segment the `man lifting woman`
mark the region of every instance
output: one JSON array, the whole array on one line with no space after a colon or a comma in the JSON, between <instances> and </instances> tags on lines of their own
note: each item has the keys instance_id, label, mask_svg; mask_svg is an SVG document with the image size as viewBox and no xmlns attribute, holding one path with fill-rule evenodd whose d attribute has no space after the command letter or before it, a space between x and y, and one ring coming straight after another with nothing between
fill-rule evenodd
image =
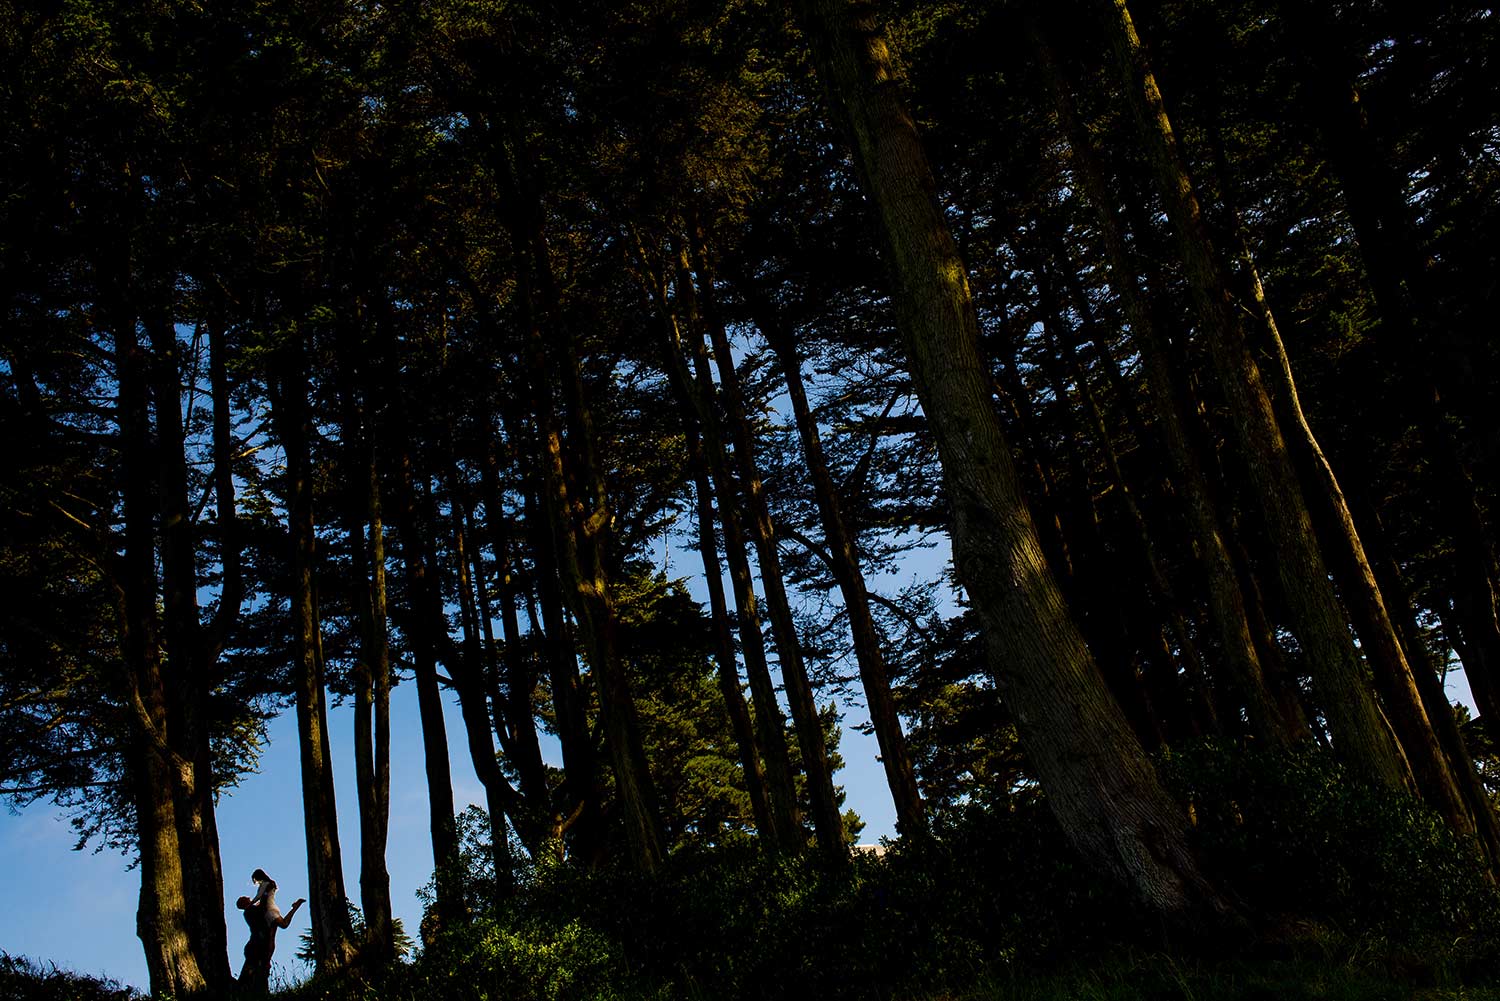
<instances>
[{"instance_id":1,"label":"man lifting woman","mask_svg":"<svg viewBox=\"0 0 1500 1001\"><path fill-rule=\"evenodd\" d=\"M251 878L258 888L254 897L240 896L235 905L242 910L251 935L244 949L245 962L239 977L240 989L262 993L268 992L271 960L275 946L275 936L278 929L286 929L305 900L300 898L294 902L290 910L283 915L275 901L277 885L262 869L256 869Z\"/></svg>"}]
</instances>

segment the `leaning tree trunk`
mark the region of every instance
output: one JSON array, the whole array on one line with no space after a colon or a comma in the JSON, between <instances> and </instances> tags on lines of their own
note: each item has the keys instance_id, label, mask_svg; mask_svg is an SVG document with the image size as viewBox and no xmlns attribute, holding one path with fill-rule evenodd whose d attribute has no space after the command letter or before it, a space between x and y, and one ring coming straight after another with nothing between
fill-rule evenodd
<instances>
[{"instance_id":1,"label":"leaning tree trunk","mask_svg":"<svg viewBox=\"0 0 1500 1001\"><path fill-rule=\"evenodd\" d=\"M1339 755L1362 777L1394 789L1408 789L1411 782L1410 768L1390 726L1369 689L1315 533L1303 487L1296 474L1286 439L1274 412L1263 375L1255 361L1222 264L1210 240L1200 206L1159 91L1124 0L1113 0L1110 30L1123 81L1176 237L1180 256L1259 507L1276 548L1279 578L1299 640L1307 652L1316 691Z\"/></svg>"},{"instance_id":2,"label":"leaning tree trunk","mask_svg":"<svg viewBox=\"0 0 1500 1001\"><path fill-rule=\"evenodd\" d=\"M1124 236L1124 227L1118 216L1091 140L1077 113L1050 48L1034 23L1027 26L1074 157L1073 161L1085 197L1093 204L1110 266L1111 281L1122 300L1135 345L1140 353L1158 428L1183 496L1195 553L1202 567L1207 601L1229 683L1245 707L1252 731L1260 738L1276 744L1291 744L1307 733L1299 718L1287 718L1269 688L1257 649L1247 607L1208 481L1186 430L1186 420L1173 379L1164 338L1158 332Z\"/></svg>"},{"instance_id":3,"label":"leaning tree trunk","mask_svg":"<svg viewBox=\"0 0 1500 1001\"><path fill-rule=\"evenodd\" d=\"M791 852L801 851L805 843L795 789L795 781L786 739L786 728L769 668L743 525L739 514L740 499L730 476L724 436L701 338L694 338L693 354L694 370L690 376L684 358L681 334L660 280L651 278L649 291L663 328L663 362L686 419L701 431L701 456L707 475L699 477L699 518L704 518L703 498L717 494L719 515L724 529L724 549L735 599L740 644L753 699L755 733L764 765L770 827L766 830L774 847ZM691 289L684 292L684 306L691 302ZM711 551L704 552L706 574ZM712 504L706 514L712 517Z\"/></svg>"},{"instance_id":4,"label":"leaning tree trunk","mask_svg":"<svg viewBox=\"0 0 1500 1001\"><path fill-rule=\"evenodd\" d=\"M779 324L768 301L749 289L758 326L776 354L781 367L825 535L831 570L843 596L860 675L888 786L896 809L898 831L903 834L917 834L927 830L927 820L906 738L902 728L881 641L871 609L867 586L859 563L856 541L847 525L803 382L801 363L792 333Z\"/></svg>"},{"instance_id":5,"label":"leaning tree trunk","mask_svg":"<svg viewBox=\"0 0 1500 1001\"><path fill-rule=\"evenodd\" d=\"M752 540L754 544L788 703L796 728L813 816L815 838L821 850L831 858L843 857L847 852L842 817L839 808L821 719L801 651L801 647L785 586L775 531L757 467L754 434L750 426L726 330L716 317L705 316L698 310L685 250L679 250L675 287L687 306L696 352L701 350L703 327L710 336L721 389Z\"/></svg>"},{"instance_id":6,"label":"leaning tree trunk","mask_svg":"<svg viewBox=\"0 0 1500 1001\"><path fill-rule=\"evenodd\" d=\"M290 556L290 595L296 715L298 729L312 933L316 963L320 971L339 969L349 963L356 953L348 911L338 834L332 767L327 750L327 720L321 652L321 639L314 589L316 539L310 447L312 418L307 399L308 385L305 346L298 331L280 359L282 369L271 377L281 382L273 404L278 434L286 455L288 525Z\"/></svg>"},{"instance_id":7,"label":"leaning tree trunk","mask_svg":"<svg viewBox=\"0 0 1500 1001\"><path fill-rule=\"evenodd\" d=\"M1187 819L1171 801L1104 684L1044 560L992 406L978 348L979 327L964 268L936 197L935 182L870 5L836 0L800 0L796 5L825 86L853 135L855 160L879 224L894 285L893 296L919 398L936 437L952 512L955 566L985 627L990 666L1014 715L1025 747L1064 831L1088 861L1130 887L1156 910L1183 918L1196 913L1221 921L1233 914L1231 905L1204 877L1186 842Z\"/></svg>"},{"instance_id":8,"label":"leaning tree trunk","mask_svg":"<svg viewBox=\"0 0 1500 1001\"><path fill-rule=\"evenodd\" d=\"M1439 315L1421 239L1412 219L1404 181L1375 140L1357 81L1360 65L1341 41L1336 17L1316 4L1282 4L1282 12L1300 39L1318 39L1319 53L1306 46L1296 54L1307 102L1323 139L1323 149L1338 180L1382 322L1376 330L1388 357L1406 360L1410 395L1434 486L1431 495L1451 544L1455 572L1450 586L1458 595L1455 612L1463 621L1468 658L1463 662L1479 707L1494 737L1500 739L1500 621L1497 617L1500 577L1491 535L1451 409L1451 365L1445 370L1436 319Z\"/></svg>"}]
</instances>

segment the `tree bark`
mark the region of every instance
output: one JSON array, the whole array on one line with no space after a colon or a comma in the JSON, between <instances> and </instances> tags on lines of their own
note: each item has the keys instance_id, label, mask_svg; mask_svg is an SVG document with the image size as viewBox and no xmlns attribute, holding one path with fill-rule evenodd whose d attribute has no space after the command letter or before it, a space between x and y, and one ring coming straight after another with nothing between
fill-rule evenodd
<instances>
[{"instance_id":1,"label":"tree bark","mask_svg":"<svg viewBox=\"0 0 1500 1001\"><path fill-rule=\"evenodd\" d=\"M701 344L703 333L708 333L719 377L727 424L731 433L743 500L746 504L752 542L755 548L789 707L796 728L813 816L815 838L821 850L830 858L844 858L848 852L820 715L802 656L801 647L785 586L775 532L757 466L753 429L750 425L724 324L709 310L698 310L686 249L679 247L675 287L693 326L695 344Z\"/></svg>"},{"instance_id":2,"label":"tree bark","mask_svg":"<svg viewBox=\"0 0 1500 1001\"><path fill-rule=\"evenodd\" d=\"M166 673L171 680L165 690L173 752L191 764L186 780L173 789L190 938L203 975L211 987L225 990L232 980L227 957L227 934L224 918L223 885L213 801L214 784L207 704L212 684L213 661L205 656L197 595L196 538L188 493L185 425L183 420L179 344L170 314L160 305L144 323L152 346L150 367L155 417L161 574L165 628Z\"/></svg>"},{"instance_id":3,"label":"tree bark","mask_svg":"<svg viewBox=\"0 0 1500 1001\"><path fill-rule=\"evenodd\" d=\"M1390 726L1370 692L1316 537L1302 484L1296 476L1288 446L1231 295L1224 267L1214 248L1159 91L1124 0L1113 0L1110 30L1123 81L1176 237L1190 288L1261 512L1276 547L1279 578L1298 636L1307 653L1317 695L1328 721L1337 753L1358 775L1391 788L1410 789L1411 771Z\"/></svg>"},{"instance_id":4,"label":"tree bark","mask_svg":"<svg viewBox=\"0 0 1500 1001\"><path fill-rule=\"evenodd\" d=\"M812 44L818 72L853 136L855 160L878 221L894 286L893 295L917 390L937 442L952 512L955 566L985 627L989 662L1061 827L1086 860L1125 884L1157 910L1184 918L1206 916L1216 924L1231 918L1234 909L1204 877L1186 843L1186 816L1171 802L1105 686L1042 556L988 393L990 381L980 360L978 319L960 258L937 200L936 185L870 4L831 0L799 0L795 7Z\"/></svg>"},{"instance_id":5,"label":"tree bark","mask_svg":"<svg viewBox=\"0 0 1500 1001\"><path fill-rule=\"evenodd\" d=\"M667 303L664 282L653 276L647 278L648 293L661 320L664 364L686 418L700 430L708 481L699 487L702 496L716 495L724 534L724 550L735 598L740 644L753 699L753 724L764 766L770 821L768 831L774 847L793 853L802 851L805 843L792 766L786 742L786 729L769 667L740 511L741 499L732 478L713 383L701 337L692 340L693 371L690 376L683 356L684 346L675 314ZM694 302L691 288L683 292L683 308Z\"/></svg>"},{"instance_id":6,"label":"tree bark","mask_svg":"<svg viewBox=\"0 0 1500 1001\"><path fill-rule=\"evenodd\" d=\"M352 673L356 783L360 822L360 889L365 928L364 949L376 963L395 959L394 929L386 855L389 825L390 742L389 738L390 655L387 622L383 517L373 429L366 427L356 372L351 364L346 367L344 396L345 526L351 558L350 604L355 614L358 643Z\"/></svg>"},{"instance_id":7,"label":"tree bark","mask_svg":"<svg viewBox=\"0 0 1500 1001\"><path fill-rule=\"evenodd\" d=\"M124 551L115 571L121 645L126 665L124 698L131 705L129 746L130 786L135 807L141 876L136 927L144 949L153 994L190 994L208 987L194 948L186 895L174 791L191 764L175 756L168 743L168 709L160 652L153 515L155 503L150 445L147 362L136 333L134 316L121 316L114 324L120 446L123 468Z\"/></svg>"},{"instance_id":8,"label":"tree bark","mask_svg":"<svg viewBox=\"0 0 1500 1001\"><path fill-rule=\"evenodd\" d=\"M355 954L342 871L332 770L327 748L327 722L320 634L315 595L316 538L310 445L312 418L307 399L308 389L305 332L294 331L272 378L281 380L273 402L273 414L286 457L287 508L291 574L290 595L296 715L298 728L311 919L316 967L322 972L347 966Z\"/></svg>"},{"instance_id":9,"label":"tree bark","mask_svg":"<svg viewBox=\"0 0 1500 1001\"><path fill-rule=\"evenodd\" d=\"M887 782L896 809L898 833L917 835L927 830L927 820L906 738L903 732L878 631L870 607L868 591L859 562L856 541L845 522L842 509L802 379L801 363L793 335L778 322L769 303L752 288L746 288L756 323L777 356L793 411L800 441L822 523L831 570L843 596L860 675Z\"/></svg>"}]
</instances>

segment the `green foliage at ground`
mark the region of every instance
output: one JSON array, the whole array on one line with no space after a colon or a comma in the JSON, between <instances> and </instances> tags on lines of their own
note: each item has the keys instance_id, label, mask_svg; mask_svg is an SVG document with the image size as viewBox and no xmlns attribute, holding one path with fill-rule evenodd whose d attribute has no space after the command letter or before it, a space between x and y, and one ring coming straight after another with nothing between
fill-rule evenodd
<instances>
[{"instance_id":1,"label":"green foliage at ground","mask_svg":"<svg viewBox=\"0 0 1500 1001\"><path fill-rule=\"evenodd\" d=\"M0 1001L131 1001L139 996L135 991L115 981L80 974L0 951Z\"/></svg>"},{"instance_id":2,"label":"green foliage at ground","mask_svg":"<svg viewBox=\"0 0 1500 1001\"><path fill-rule=\"evenodd\" d=\"M352 997L383 1001L455 999L875 998L902 999L1296 999L1499 998L1500 895L1482 877L1478 861L1419 806L1359 787L1321 752L1258 754L1208 745L1163 761L1175 789L1192 807L1204 862L1251 916L1247 927L1228 932L1164 926L1076 861L1040 799L956 812L927 840L905 842L879 858L859 854L846 866L763 855L751 840L679 850L654 877L619 869L587 871L564 865L531 874L512 900L433 940L414 963L378 973L311 982L283 995L292 1001Z\"/></svg>"}]
</instances>

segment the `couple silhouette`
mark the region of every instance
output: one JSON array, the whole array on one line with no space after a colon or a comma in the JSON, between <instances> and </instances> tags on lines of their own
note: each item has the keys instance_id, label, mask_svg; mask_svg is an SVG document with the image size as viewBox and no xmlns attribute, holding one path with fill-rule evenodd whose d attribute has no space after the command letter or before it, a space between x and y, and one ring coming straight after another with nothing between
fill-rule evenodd
<instances>
[{"instance_id":1,"label":"couple silhouette","mask_svg":"<svg viewBox=\"0 0 1500 1001\"><path fill-rule=\"evenodd\" d=\"M283 915L275 901L277 885L262 869L256 869L251 877L258 889L254 897L240 896L235 904L243 912L251 936L244 949L245 962L239 977L241 990L268 993L271 960L275 947L276 930L286 929L297 911L306 900L300 898L294 902L290 910Z\"/></svg>"}]
</instances>

